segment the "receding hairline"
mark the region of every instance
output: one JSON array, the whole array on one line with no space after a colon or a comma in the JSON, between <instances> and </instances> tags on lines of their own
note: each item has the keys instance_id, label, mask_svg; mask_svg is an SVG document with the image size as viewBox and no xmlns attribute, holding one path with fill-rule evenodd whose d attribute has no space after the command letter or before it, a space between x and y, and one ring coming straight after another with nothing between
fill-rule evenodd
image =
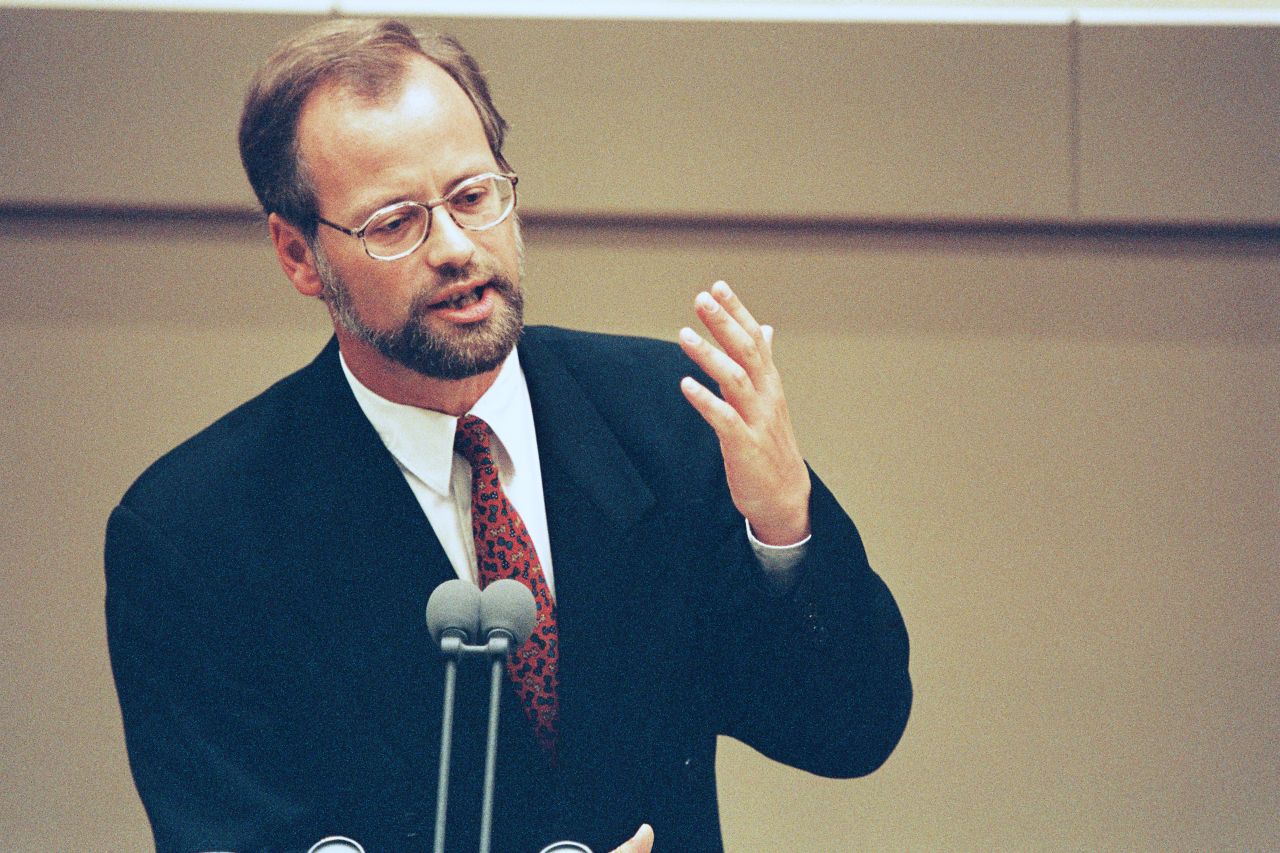
<instances>
[{"instance_id":1,"label":"receding hairline","mask_svg":"<svg viewBox=\"0 0 1280 853\"><path fill-rule=\"evenodd\" d=\"M505 168L492 151L480 111L466 90L445 67L427 55L404 50L405 59L397 76L376 89L355 84L338 73L329 75L315 84L301 104L294 125L293 143L299 178L306 183L314 199L319 201L313 173L304 150L303 139L315 137L314 110L318 102L329 99L341 108L344 103L359 110L395 109L415 80L424 80L435 86L443 86L454 106L465 110L474 122L474 129L485 153L501 167Z\"/></svg>"}]
</instances>

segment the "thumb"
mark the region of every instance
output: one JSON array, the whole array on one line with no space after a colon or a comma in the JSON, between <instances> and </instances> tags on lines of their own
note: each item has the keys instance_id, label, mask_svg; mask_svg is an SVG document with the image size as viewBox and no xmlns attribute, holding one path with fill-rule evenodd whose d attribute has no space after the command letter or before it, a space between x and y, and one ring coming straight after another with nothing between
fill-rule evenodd
<instances>
[{"instance_id":1,"label":"thumb","mask_svg":"<svg viewBox=\"0 0 1280 853\"><path fill-rule=\"evenodd\" d=\"M616 849L613 853L650 853L654 840L654 834L652 829L647 823L641 825L635 835Z\"/></svg>"}]
</instances>

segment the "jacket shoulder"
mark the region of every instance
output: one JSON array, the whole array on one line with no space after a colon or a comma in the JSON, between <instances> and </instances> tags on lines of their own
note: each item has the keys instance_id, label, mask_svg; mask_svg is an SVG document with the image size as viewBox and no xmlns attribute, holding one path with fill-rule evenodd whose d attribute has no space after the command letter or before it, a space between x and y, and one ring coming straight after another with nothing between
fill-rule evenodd
<instances>
[{"instance_id":1,"label":"jacket shoulder","mask_svg":"<svg viewBox=\"0 0 1280 853\"><path fill-rule=\"evenodd\" d=\"M680 377L691 375L706 381L694 365L675 343L645 337L580 331L547 326L533 326L526 331L526 345L551 352L581 385L588 388L620 387L630 392L646 393L655 388L662 388L659 400L671 398L671 391L679 399L678 384Z\"/></svg>"},{"instance_id":2,"label":"jacket shoulder","mask_svg":"<svg viewBox=\"0 0 1280 853\"><path fill-rule=\"evenodd\" d=\"M304 441L311 427L304 422L310 409L305 400L317 392L317 374L322 365L313 363L279 381L227 413L153 462L126 491L120 503L143 515L155 518L180 515L185 507L192 513L208 511L219 502L234 502L245 489L258 489L279 478L289 446Z\"/></svg>"}]
</instances>

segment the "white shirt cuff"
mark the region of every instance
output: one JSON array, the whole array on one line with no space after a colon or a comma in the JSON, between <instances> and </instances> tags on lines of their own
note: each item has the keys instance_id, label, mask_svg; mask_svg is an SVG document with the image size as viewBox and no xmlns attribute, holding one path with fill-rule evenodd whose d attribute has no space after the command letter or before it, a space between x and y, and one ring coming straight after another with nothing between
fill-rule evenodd
<instances>
[{"instance_id":1,"label":"white shirt cuff","mask_svg":"<svg viewBox=\"0 0 1280 853\"><path fill-rule=\"evenodd\" d=\"M779 593L786 592L795 580L796 570L806 553L811 534L795 544L776 546L760 542L753 534L749 521L744 519L748 539L759 564L763 570L765 582L775 591Z\"/></svg>"}]
</instances>

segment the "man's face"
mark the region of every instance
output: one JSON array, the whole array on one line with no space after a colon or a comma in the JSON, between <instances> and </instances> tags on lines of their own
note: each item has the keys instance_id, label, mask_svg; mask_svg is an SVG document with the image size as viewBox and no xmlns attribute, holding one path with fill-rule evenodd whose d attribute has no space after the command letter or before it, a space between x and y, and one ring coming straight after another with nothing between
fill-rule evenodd
<instances>
[{"instance_id":1,"label":"man's face","mask_svg":"<svg viewBox=\"0 0 1280 853\"><path fill-rule=\"evenodd\" d=\"M336 325L390 361L435 379L461 379L497 368L517 342L522 331L521 248L518 226L514 215L488 232L461 230L442 206L434 209L428 240L411 255L391 262L368 258L357 239L322 226L313 243L317 271ZM298 127L299 148L313 183L321 217L351 228L359 227L376 209L401 200L425 201L443 196L460 182L481 172L498 171L477 113L462 89L443 71L425 59L414 58L401 90L374 105L333 89L320 90L306 103Z\"/></svg>"}]
</instances>

